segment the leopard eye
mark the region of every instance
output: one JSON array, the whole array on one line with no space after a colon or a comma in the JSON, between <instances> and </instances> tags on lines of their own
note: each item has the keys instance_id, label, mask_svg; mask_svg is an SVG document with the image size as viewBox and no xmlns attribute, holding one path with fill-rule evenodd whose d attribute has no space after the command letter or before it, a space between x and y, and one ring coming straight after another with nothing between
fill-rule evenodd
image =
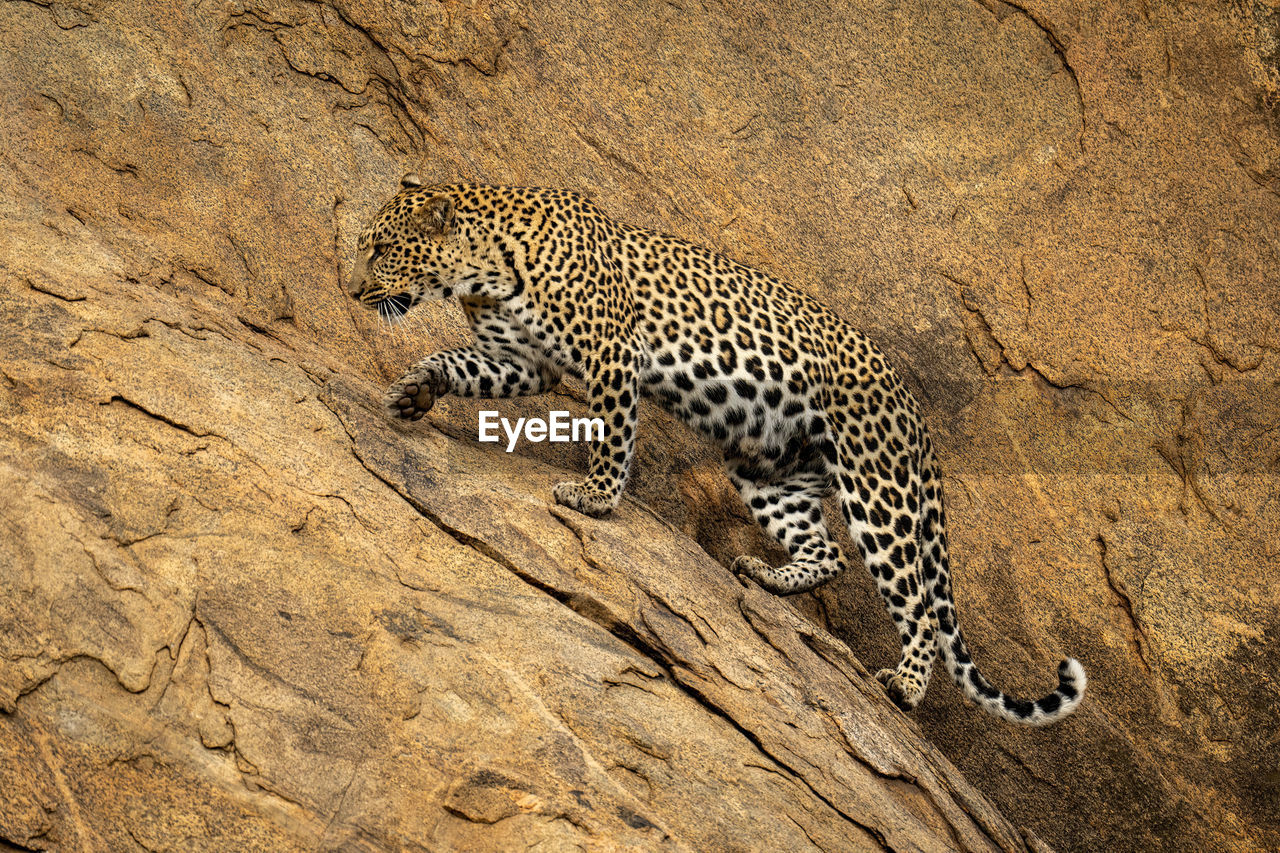
<instances>
[{"instance_id":1,"label":"leopard eye","mask_svg":"<svg viewBox=\"0 0 1280 853\"><path fill-rule=\"evenodd\" d=\"M384 244L374 244L371 249L371 256L369 262L371 264L377 261L386 251L388 247Z\"/></svg>"}]
</instances>

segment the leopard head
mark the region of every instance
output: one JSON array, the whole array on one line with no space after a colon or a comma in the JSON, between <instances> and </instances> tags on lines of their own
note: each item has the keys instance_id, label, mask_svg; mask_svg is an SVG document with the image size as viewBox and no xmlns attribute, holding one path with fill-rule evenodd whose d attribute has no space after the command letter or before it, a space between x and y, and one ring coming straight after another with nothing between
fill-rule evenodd
<instances>
[{"instance_id":1,"label":"leopard head","mask_svg":"<svg viewBox=\"0 0 1280 853\"><path fill-rule=\"evenodd\" d=\"M501 266L482 243L458 207L458 194L447 187L424 187L416 174L403 177L400 190L358 236L356 260L348 288L350 295L390 322L400 321L411 308L421 302L480 292L484 284L501 277Z\"/></svg>"}]
</instances>

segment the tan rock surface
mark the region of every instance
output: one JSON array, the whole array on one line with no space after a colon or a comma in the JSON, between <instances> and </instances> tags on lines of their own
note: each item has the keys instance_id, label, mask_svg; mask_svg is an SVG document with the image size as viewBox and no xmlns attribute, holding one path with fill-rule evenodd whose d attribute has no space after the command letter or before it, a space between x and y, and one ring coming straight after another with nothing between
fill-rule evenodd
<instances>
[{"instance_id":1,"label":"tan rock surface","mask_svg":"<svg viewBox=\"0 0 1280 853\"><path fill-rule=\"evenodd\" d=\"M627 505L610 520L595 521L549 506L548 490L563 472L532 460L502 457L427 429L399 430L378 410L379 389L300 336L296 347L260 334L199 297L127 280L107 245L87 236L54 260L12 256L5 272L4 460L0 467L0 661L0 837L21 849L96 850L562 850L1027 850L1023 836L891 705L846 648L762 589L746 590L686 536L640 507ZM10 236L35 243L44 225L11 216ZM7 213L38 200L16 187Z\"/></svg>"},{"instance_id":2,"label":"tan rock surface","mask_svg":"<svg viewBox=\"0 0 1280 853\"><path fill-rule=\"evenodd\" d=\"M868 582L858 573L791 605L738 589L716 565L634 505L600 523L547 510L555 470L473 446L476 402L446 400L428 428L396 433L367 404L417 353L462 339L457 311L431 305L411 328L388 332L350 304L341 288L355 231L409 167L430 178L567 186L587 192L617 216L696 239L793 281L862 326L892 352L924 403L944 458L961 614L985 670L1005 688L1041 693L1058 656L1073 653L1090 669L1091 698L1072 721L1045 731L1013 730L970 709L940 677L914 720L1015 824L1066 850L1280 848L1280 633L1275 572L1280 562L1280 163L1276 8L1263 2L1202 5L917 0L903 4L535 4L499 2L72 2L0 4L0 282L0 524L0 839L38 849L468 848L579 843L723 849L877 848L1019 846L1018 834L863 685L858 666L794 611L824 623L874 670L897 646ZM763 547L705 446L650 409L632 493L722 560ZM534 448L541 461L576 468L581 453ZM497 405L507 414L547 410L545 398Z\"/></svg>"}]
</instances>

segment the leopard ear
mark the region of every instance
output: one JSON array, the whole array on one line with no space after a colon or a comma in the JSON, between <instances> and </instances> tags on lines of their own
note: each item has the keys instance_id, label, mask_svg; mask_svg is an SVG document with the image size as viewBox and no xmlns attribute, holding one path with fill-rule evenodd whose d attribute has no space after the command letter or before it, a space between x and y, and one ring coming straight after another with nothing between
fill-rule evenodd
<instances>
[{"instance_id":1,"label":"leopard ear","mask_svg":"<svg viewBox=\"0 0 1280 853\"><path fill-rule=\"evenodd\" d=\"M401 185L404 189L422 187L422 181L418 174L413 172L411 172L404 175L400 182Z\"/></svg>"},{"instance_id":2,"label":"leopard ear","mask_svg":"<svg viewBox=\"0 0 1280 853\"><path fill-rule=\"evenodd\" d=\"M455 211L453 201L447 196L442 195L433 197L422 204L413 214L413 220L420 230L427 233L445 233L453 223Z\"/></svg>"}]
</instances>

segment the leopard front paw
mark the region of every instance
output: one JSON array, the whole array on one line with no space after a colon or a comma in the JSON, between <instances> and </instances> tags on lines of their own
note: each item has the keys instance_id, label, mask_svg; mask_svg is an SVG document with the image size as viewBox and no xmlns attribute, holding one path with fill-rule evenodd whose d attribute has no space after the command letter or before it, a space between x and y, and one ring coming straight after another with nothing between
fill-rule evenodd
<instances>
[{"instance_id":1,"label":"leopard front paw","mask_svg":"<svg viewBox=\"0 0 1280 853\"><path fill-rule=\"evenodd\" d=\"M432 408L437 397L448 389L444 377L436 368L419 366L391 385L383 398L384 407L392 417L407 420L419 420Z\"/></svg>"},{"instance_id":2,"label":"leopard front paw","mask_svg":"<svg viewBox=\"0 0 1280 853\"><path fill-rule=\"evenodd\" d=\"M883 669L876 673L876 679L883 685L888 696L898 708L906 712L912 711L922 699L924 692L918 680L909 675L905 676L898 673L894 670Z\"/></svg>"},{"instance_id":3,"label":"leopard front paw","mask_svg":"<svg viewBox=\"0 0 1280 853\"><path fill-rule=\"evenodd\" d=\"M553 490L553 495L556 502L588 516L599 517L609 513L617 502L602 491L591 488L581 483L563 482L556 485Z\"/></svg>"}]
</instances>

